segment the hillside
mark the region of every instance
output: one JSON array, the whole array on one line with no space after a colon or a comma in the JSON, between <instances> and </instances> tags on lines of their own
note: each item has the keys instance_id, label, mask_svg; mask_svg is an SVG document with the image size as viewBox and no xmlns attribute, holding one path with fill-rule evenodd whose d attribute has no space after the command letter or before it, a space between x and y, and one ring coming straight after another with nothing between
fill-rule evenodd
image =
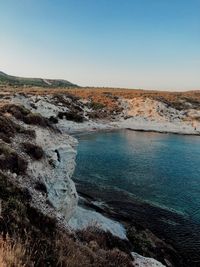
<instances>
[{"instance_id":1,"label":"hillside","mask_svg":"<svg viewBox=\"0 0 200 267\"><path fill-rule=\"evenodd\" d=\"M2 86L0 96L0 234L0 257L0 266L9 267L7 254L12 256L16 263L11 266L76 266L99 267L106 266L110 267L121 266L165 266L169 267L190 266L199 258L199 249L192 254L189 246L186 247L177 242L166 239L162 232L158 237L156 231L151 229L151 224L147 229L146 220L140 223L139 229L137 222L127 217L126 221L119 215L120 203L116 204L117 208L109 210L106 205L99 208L95 203L98 193L95 189L89 190L84 184L83 189L72 180L77 150L77 139L69 134L105 130L127 129L131 130L183 134L200 135L200 91L174 93L168 92L104 88L56 88L29 86ZM107 219L111 219L123 226L127 235L127 240L113 234L114 224L106 221L106 229L101 227L103 215ZM85 220L87 228L76 228L76 221ZM136 211L137 203L130 202ZM82 202L77 204L79 194ZM123 209L123 216L127 216ZM16 264L19 257L20 264ZM133 251L143 256L138 256Z\"/></svg>"},{"instance_id":2,"label":"hillside","mask_svg":"<svg viewBox=\"0 0 200 267\"><path fill-rule=\"evenodd\" d=\"M13 76L7 74L1 71L0 72L0 85L19 86L26 86L31 87L29 86L48 87L52 87L50 88L59 87L78 87L77 85L65 80L55 79L51 79L33 78L28 78Z\"/></svg>"}]
</instances>

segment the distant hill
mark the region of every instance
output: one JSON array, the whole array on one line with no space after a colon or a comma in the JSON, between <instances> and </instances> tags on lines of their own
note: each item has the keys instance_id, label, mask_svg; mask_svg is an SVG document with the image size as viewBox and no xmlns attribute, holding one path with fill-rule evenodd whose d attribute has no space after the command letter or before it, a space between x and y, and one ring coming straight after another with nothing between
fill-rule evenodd
<instances>
[{"instance_id":1,"label":"distant hill","mask_svg":"<svg viewBox=\"0 0 200 267\"><path fill-rule=\"evenodd\" d=\"M51 79L33 78L28 78L13 76L7 74L1 71L0 72L0 85L2 84L14 86L29 86L48 87L79 87L79 86L68 81L60 79Z\"/></svg>"}]
</instances>

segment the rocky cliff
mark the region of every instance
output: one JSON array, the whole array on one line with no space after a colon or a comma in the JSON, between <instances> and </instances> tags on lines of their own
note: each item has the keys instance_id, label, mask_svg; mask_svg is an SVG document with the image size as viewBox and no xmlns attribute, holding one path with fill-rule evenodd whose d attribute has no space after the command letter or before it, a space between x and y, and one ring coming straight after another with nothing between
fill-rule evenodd
<instances>
[{"instance_id":1,"label":"rocky cliff","mask_svg":"<svg viewBox=\"0 0 200 267\"><path fill-rule=\"evenodd\" d=\"M43 230L44 225L52 225L42 220L42 228L41 226L41 216L46 216L57 221L62 229L67 230L67 223L77 209L78 197L74 183L71 179L74 171L76 154L77 140L67 133L74 129L94 129L100 127L111 128L120 127L120 124L116 124L120 118L127 122L126 116L139 117L137 116L149 117L149 107L147 107L147 103L154 109L150 112L154 117L158 116L157 120L163 122L171 120L171 113L176 113L175 109L169 109L169 113L165 113L164 118L160 114L160 110L164 109L166 105L147 99L146 99L143 107L142 104L136 105L138 99L131 102L123 99L118 99L119 103L123 109L123 112L110 115L109 111L105 111L106 115L106 120L99 118L98 114L103 107L98 106L89 100L80 99L70 94L56 94L40 95L16 94L2 99L0 107L0 121L1 125L0 130L0 167L2 174L9 178L10 181L26 195L26 201L29 201L30 207L35 209L42 215L38 216L38 221L39 227ZM118 262L118 266L164 266L153 259L140 257L137 254L131 253L132 249L130 241L114 237L109 233L102 232L101 229L91 230L75 231L73 235L77 247L72 254L77 255L77 252L80 248L80 241L88 246L80 256L86 266L117 266L112 264L114 257ZM86 262L85 255L94 261L93 257L97 257L98 261L103 260L101 264ZM33 210L31 208L31 223L34 222ZM51 242L51 232L46 240ZM82 264L77 264L71 266L82 266ZM140 114L141 108L145 114ZM73 248L74 244L70 243ZM58 229L56 225L54 229ZM119 250L115 250L116 246ZM172 266L170 262L168 266Z\"/></svg>"},{"instance_id":2,"label":"rocky cliff","mask_svg":"<svg viewBox=\"0 0 200 267\"><path fill-rule=\"evenodd\" d=\"M36 207L44 213L50 213L54 216L62 217L66 222L71 217L77 205L78 198L74 183L71 179L75 166L75 162L77 141L72 137L65 133L61 133L58 128L54 127L48 119L44 118L41 114L32 112L23 106L14 103L1 103L1 109L0 120L2 124L0 131L2 138L0 145L1 154L0 163L4 173L8 173L12 178L13 182L28 190L32 197L32 205ZM10 158L10 164L8 164L8 158Z\"/></svg>"}]
</instances>

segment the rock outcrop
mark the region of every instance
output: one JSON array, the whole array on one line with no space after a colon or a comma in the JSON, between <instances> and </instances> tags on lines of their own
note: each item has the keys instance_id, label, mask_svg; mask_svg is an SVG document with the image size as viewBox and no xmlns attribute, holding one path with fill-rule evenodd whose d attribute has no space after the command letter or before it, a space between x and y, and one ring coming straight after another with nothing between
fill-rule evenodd
<instances>
[{"instance_id":1,"label":"rock outcrop","mask_svg":"<svg viewBox=\"0 0 200 267\"><path fill-rule=\"evenodd\" d=\"M71 178L74 171L75 166L76 148L77 143L75 139L70 136L66 134L62 134L53 132L46 129L37 128L36 133L36 143L42 147L45 152L45 158L40 161L36 161L28 165L28 172L31 177L33 177L46 185L47 189L47 196L49 201L64 218L68 221L72 215L77 205L78 198L74 183Z\"/></svg>"},{"instance_id":2,"label":"rock outcrop","mask_svg":"<svg viewBox=\"0 0 200 267\"><path fill-rule=\"evenodd\" d=\"M11 104L2 105L1 110L1 121L7 123L7 127L10 125L6 140L3 126L0 131L5 140L0 143L1 165L5 173L9 172L14 182L23 188L27 188L32 197L32 205L48 215L50 213L53 217L62 218L65 222L69 220L76 208L78 200L78 197L74 183L71 179L75 168L76 149L77 143L76 139L65 133L61 133L59 129L54 127L51 122L44 118L41 114L33 113L28 109L21 105L13 103ZM3 158L6 158L6 166L4 163ZM27 117L31 118L31 120L27 120ZM8 161L10 159L11 164Z\"/></svg>"}]
</instances>

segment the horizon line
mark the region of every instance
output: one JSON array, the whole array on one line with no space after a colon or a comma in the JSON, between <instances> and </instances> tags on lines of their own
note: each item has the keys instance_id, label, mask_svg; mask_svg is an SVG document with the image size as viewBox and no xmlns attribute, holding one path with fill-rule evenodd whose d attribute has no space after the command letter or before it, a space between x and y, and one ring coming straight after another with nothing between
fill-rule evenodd
<instances>
[{"instance_id":1,"label":"horizon line","mask_svg":"<svg viewBox=\"0 0 200 267\"><path fill-rule=\"evenodd\" d=\"M71 81L71 80L63 78L51 78L39 76L29 76L19 74L19 77L18 74L13 75L1 70L0 71L0 72L6 75L18 78L34 79L51 80L61 80L69 82L74 84L78 86L76 87L86 88L93 89L91 88L101 89L105 88L106 89L127 90L137 90L146 91L171 92L177 93L182 92L187 92L200 91L200 87L195 89L196 88L190 89L183 89L171 88L166 89L152 88L141 88L137 86L138 87L124 87L110 86L106 86L88 85L83 85L83 86Z\"/></svg>"}]
</instances>

